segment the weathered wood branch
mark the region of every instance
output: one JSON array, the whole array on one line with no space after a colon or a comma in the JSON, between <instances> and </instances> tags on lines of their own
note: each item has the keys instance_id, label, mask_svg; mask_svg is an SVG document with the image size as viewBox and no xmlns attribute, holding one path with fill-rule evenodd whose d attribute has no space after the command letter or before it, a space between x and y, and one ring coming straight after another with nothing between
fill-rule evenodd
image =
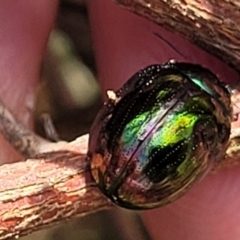
<instances>
[{"instance_id":1,"label":"weathered wood branch","mask_svg":"<svg viewBox=\"0 0 240 240\"><path fill-rule=\"evenodd\" d=\"M240 69L240 0L203 0L199 1L195 0L189 0L185 1L179 0L114 0L132 11L151 20L169 30L179 33L186 38L197 45L208 51L239 71Z\"/></svg>"},{"instance_id":2,"label":"weathered wood branch","mask_svg":"<svg viewBox=\"0 0 240 240\"><path fill-rule=\"evenodd\" d=\"M33 231L35 231L54 223L62 221L81 214L88 214L111 206L112 204L103 196L95 185L89 170L89 162L86 158L86 151L88 143L88 138L86 135L68 144L62 145L59 151L41 154L33 159L29 159L24 162L22 162L0 166L0 177L1 181L0 188L0 239L4 239L21 236Z\"/></svg>"},{"instance_id":3,"label":"weathered wood branch","mask_svg":"<svg viewBox=\"0 0 240 240\"><path fill-rule=\"evenodd\" d=\"M26 161L11 164L7 164L0 166L0 177L1 181L0 188L0 239L15 238L40 229L48 225L68 219L81 214L88 214L101 209L109 207L113 204L97 189L90 172L90 165L86 155L88 144L88 135L81 136L71 143L60 141L62 142L53 143L41 138L18 122L12 113L8 110L4 104L0 101L0 130L4 136L17 151L28 158Z\"/></svg>"}]
</instances>

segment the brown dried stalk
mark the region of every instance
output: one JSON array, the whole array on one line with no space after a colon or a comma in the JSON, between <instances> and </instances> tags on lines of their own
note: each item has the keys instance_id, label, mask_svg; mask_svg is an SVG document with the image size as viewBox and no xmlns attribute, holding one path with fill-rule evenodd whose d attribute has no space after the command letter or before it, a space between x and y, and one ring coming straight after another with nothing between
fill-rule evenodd
<instances>
[{"instance_id":1,"label":"brown dried stalk","mask_svg":"<svg viewBox=\"0 0 240 240\"><path fill-rule=\"evenodd\" d=\"M88 135L85 135L70 143L66 143L56 144L55 148L52 152L40 154L33 159L29 159L24 162L10 164L6 164L0 167L0 177L1 181L0 190L0 239L4 239L26 234L33 231L38 230L46 225L61 221L80 214L85 214L105 208L110 207L112 204L100 193L91 176L89 169L89 163L86 157L86 152L88 141Z\"/></svg>"},{"instance_id":2,"label":"brown dried stalk","mask_svg":"<svg viewBox=\"0 0 240 240\"><path fill-rule=\"evenodd\" d=\"M80 214L87 214L113 205L100 193L93 180L89 168L89 162L86 156L88 141L88 135L83 136L70 143L65 142L51 143L39 137L19 123L3 104L0 101L0 130L13 147L23 155L30 158L24 162L7 164L0 166L0 177L1 181L0 190L0 239L4 239L21 236L40 229L47 225L62 221Z\"/></svg>"},{"instance_id":3,"label":"brown dried stalk","mask_svg":"<svg viewBox=\"0 0 240 240\"><path fill-rule=\"evenodd\" d=\"M179 33L192 42L213 54L238 70L240 70L240 0L200 0L202 1L192 0L184 1L180 0L114 0L130 10L155 22L172 31Z\"/></svg>"},{"instance_id":4,"label":"brown dried stalk","mask_svg":"<svg viewBox=\"0 0 240 240\"><path fill-rule=\"evenodd\" d=\"M85 153L87 141L87 136L83 136L75 141L64 146L62 150L54 152L42 154L33 159L26 160L28 161L11 164L7 164L0 167L0 176L1 180L0 191L0 239L4 239L21 236L40 229L47 225L62 221L81 214L87 214L105 208L110 207L111 203L99 192L92 179L89 169L89 162L87 161ZM64 150L66 148L71 150Z\"/></svg>"}]
</instances>

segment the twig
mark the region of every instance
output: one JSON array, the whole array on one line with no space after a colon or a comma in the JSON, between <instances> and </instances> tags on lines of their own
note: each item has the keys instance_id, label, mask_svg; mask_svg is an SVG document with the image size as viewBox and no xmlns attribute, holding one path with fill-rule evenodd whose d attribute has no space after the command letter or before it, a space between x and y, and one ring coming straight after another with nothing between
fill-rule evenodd
<instances>
[{"instance_id":1,"label":"twig","mask_svg":"<svg viewBox=\"0 0 240 240\"><path fill-rule=\"evenodd\" d=\"M40 229L48 225L65 220L80 214L87 214L105 208L109 207L113 204L103 196L96 186L92 178L89 167L89 162L86 156L88 144L88 135L83 136L70 143L64 142L51 143L41 138L26 128L14 118L13 115L0 100L0 129L5 137L12 145L17 150L24 156L33 156L24 162L7 164L0 166L0 177L1 181L0 190L0 239L4 239L21 236Z\"/></svg>"},{"instance_id":2,"label":"twig","mask_svg":"<svg viewBox=\"0 0 240 240\"><path fill-rule=\"evenodd\" d=\"M11 112L7 109L1 100L0 101L0 130L5 138L11 145L13 147L24 156L26 157L30 157L35 155L39 152L38 147L40 140L41 142L40 137L39 137L32 132L26 128L19 122L15 119Z\"/></svg>"},{"instance_id":3,"label":"twig","mask_svg":"<svg viewBox=\"0 0 240 240\"><path fill-rule=\"evenodd\" d=\"M173 0L114 0L128 9L137 14L143 16L172 31L177 32L192 42L206 50L224 61L239 71L240 67L239 63L240 59L240 36L239 38L240 24L239 20L240 14L240 7L239 0L213 0L203 1L189 0L187 1Z\"/></svg>"},{"instance_id":4,"label":"twig","mask_svg":"<svg viewBox=\"0 0 240 240\"><path fill-rule=\"evenodd\" d=\"M0 239L4 239L21 236L40 229L48 225L68 219L81 214L88 214L111 206L112 204L103 196L95 185L89 170L89 162L86 158L86 147L88 143L88 136L85 135L71 143L61 146L62 150L54 152L41 154L34 159L29 159L24 162L9 164L0 166L0 177L1 181L0 190Z\"/></svg>"}]
</instances>

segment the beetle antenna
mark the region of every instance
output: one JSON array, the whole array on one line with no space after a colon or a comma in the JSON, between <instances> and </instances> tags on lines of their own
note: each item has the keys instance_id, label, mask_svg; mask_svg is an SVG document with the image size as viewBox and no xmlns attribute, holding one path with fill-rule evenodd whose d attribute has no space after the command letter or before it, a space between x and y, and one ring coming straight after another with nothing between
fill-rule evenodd
<instances>
[{"instance_id":1,"label":"beetle antenna","mask_svg":"<svg viewBox=\"0 0 240 240\"><path fill-rule=\"evenodd\" d=\"M164 42L171 48L179 55L184 58L187 59L187 57L177 49L174 45L164 38L158 33L152 33L159 38Z\"/></svg>"}]
</instances>

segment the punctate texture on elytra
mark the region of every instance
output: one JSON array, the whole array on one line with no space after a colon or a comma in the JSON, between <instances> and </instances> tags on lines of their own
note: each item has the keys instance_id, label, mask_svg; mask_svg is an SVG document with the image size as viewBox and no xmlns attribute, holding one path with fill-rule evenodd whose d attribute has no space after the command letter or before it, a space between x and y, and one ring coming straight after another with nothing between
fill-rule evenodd
<instances>
[{"instance_id":1,"label":"punctate texture on elytra","mask_svg":"<svg viewBox=\"0 0 240 240\"><path fill-rule=\"evenodd\" d=\"M120 206L132 209L145 209L158 207L171 202L183 195L188 189L219 161L224 157L230 132L231 115L232 115L229 92L214 74L205 68L194 64L170 62L162 65L152 65L138 72L119 90L109 98L100 111L91 130L88 156L91 160L91 170L94 178L102 192L114 202Z\"/></svg>"}]
</instances>

